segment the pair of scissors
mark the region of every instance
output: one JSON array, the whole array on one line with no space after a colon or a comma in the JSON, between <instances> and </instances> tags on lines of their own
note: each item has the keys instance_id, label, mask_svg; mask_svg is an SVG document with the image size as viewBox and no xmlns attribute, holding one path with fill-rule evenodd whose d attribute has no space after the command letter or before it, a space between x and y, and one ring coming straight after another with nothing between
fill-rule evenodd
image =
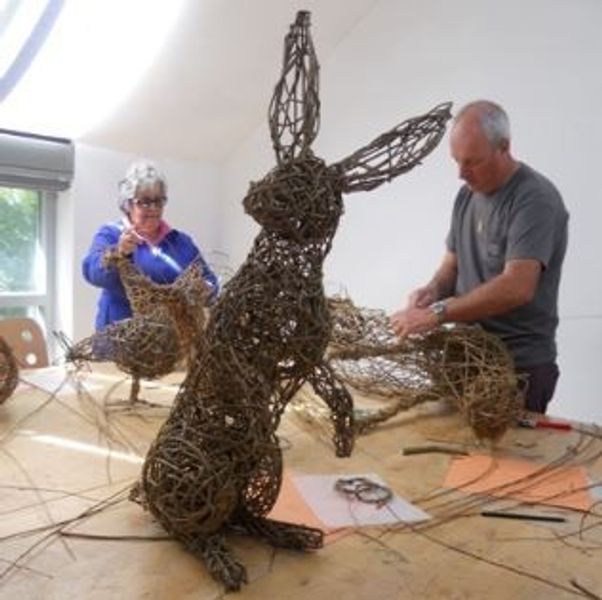
<instances>
[{"instance_id":1,"label":"pair of scissors","mask_svg":"<svg viewBox=\"0 0 602 600\"><path fill-rule=\"evenodd\" d=\"M334 489L339 492L347 496L369 504L374 504L380 507L386 504L392 499L393 495L392 491L387 487L371 480L365 477L353 477L349 478L340 478L335 482Z\"/></svg>"}]
</instances>

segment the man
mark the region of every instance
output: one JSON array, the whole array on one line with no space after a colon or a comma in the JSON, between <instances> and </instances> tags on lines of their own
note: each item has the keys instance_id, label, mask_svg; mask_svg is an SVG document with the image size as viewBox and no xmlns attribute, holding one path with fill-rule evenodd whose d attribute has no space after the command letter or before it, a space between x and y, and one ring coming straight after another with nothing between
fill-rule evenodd
<instances>
[{"instance_id":1,"label":"man","mask_svg":"<svg viewBox=\"0 0 602 600\"><path fill-rule=\"evenodd\" d=\"M431 281L411 294L406 308L391 316L391 325L398 336L426 332L445 322L478 322L487 330L500 336L513 356L517 373L527 374L526 409L544 414L553 394L559 374L557 365L555 335L558 322L557 305L559 283L568 237L568 214L558 191L551 182L525 164L514 159L510 151L510 131L508 118L504 110L493 102L481 100L465 105L455 117L450 140L451 155L459 167L459 176L465 183L457 194L443 260Z\"/></svg>"}]
</instances>

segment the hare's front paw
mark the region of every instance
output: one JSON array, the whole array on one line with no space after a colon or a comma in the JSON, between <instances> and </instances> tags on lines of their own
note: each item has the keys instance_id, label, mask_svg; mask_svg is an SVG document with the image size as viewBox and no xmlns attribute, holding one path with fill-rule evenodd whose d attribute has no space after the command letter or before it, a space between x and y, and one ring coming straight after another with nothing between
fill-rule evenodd
<instances>
[{"instance_id":1,"label":"hare's front paw","mask_svg":"<svg viewBox=\"0 0 602 600\"><path fill-rule=\"evenodd\" d=\"M222 534L218 533L207 537L200 536L187 542L188 549L202 559L213 578L222 583L227 591L238 591L243 584L247 583L247 575L245 567L235 559L233 555L226 545Z\"/></svg>"},{"instance_id":2,"label":"hare's front paw","mask_svg":"<svg viewBox=\"0 0 602 600\"><path fill-rule=\"evenodd\" d=\"M246 568L240 563L230 557L230 560L225 564L221 564L218 571L212 574L215 578L220 580L223 584L227 591L239 591L242 585L248 583Z\"/></svg>"},{"instance_id":3,"label":"hare's front paw","mask_svg":"<svg viewBox=\"0 0 602 600\"><path fill-rule=\"evenodd\" d=\"M351 432L347 432L343 435L340 435L335 437L334 441L335 445L335 452L336 456L341 458L350 456L352 452L354 445L354 434Z\"/></svg>"}]
</instances>

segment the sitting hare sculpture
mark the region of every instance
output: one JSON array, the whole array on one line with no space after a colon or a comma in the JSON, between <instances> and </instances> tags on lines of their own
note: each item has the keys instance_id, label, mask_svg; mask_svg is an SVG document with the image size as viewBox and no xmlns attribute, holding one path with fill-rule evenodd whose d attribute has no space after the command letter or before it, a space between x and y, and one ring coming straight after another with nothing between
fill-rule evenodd
<instances>
[{"instance_id":1,"label":"sitting hare sculpture","mask_svg":"<svg viewBox=\"0 0 602 600\"><path fill-rule=\"evenodd\" d=\"M276 86L270 108L270 128L278 165L260 182L252 183L243 204L245 209L262 227L245 262L225 287L222 295L211 312L205 334L198 339L196 358L175 399L174 407L147 454L139 487L140 500L175 538L204 560L211 574L230 590L237 590L246 580L246 569L232 556L224 542L224 533L234 530L261 537L276 546L299 549L316 549L322 546L321 530L274 521L266 517L278 497L282 475L282 454L275 431L288 401L307 381L330 408L337 456L350 455L354 436L352 399L343 385L337 381L323 357L330 338L330 319L322 281L322 268L343 210L342 193L371 189L416 166L439 143L450 115L450 104L442 104L425 115L405 122L349 157L329 167L309 149L317 134L319 121L318 66L309 31L309 12L301 11L286 36L283 72Z\"/></svg>"}]
</instances>

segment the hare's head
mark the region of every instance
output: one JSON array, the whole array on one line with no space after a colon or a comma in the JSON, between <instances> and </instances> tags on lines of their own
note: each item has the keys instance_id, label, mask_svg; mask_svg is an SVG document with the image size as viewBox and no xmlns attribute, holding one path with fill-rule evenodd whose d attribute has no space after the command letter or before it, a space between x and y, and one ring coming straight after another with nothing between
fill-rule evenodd
<instances>
[{"instance_id":1,"label":"hare's head","mask_svg":"<svg viewBox=\"0 0 602 600\"><path fill-rule=\"evenodd\" d=\"M334 189L330 172L322 160L308 152L275 168L260 182L252 183L243 203L246 211L266 230L302 242L328 239L334 234L343 208L340 192Z\"/></svg>"},{"instance_id":2,"label":"hare's head","mask_svg":"<svg viewBox=\"0 0 602 600\"><path fill-rule=\"evenodd\" d=\"M243 202L246 212L267 230L283 236L301 241L311 241L328 238L335 232L342 209L340 190L335 189L330 171L322 160L314 156L310 147L318 132L319 120L318 73L319 67L309 32L310 19L308 11L300 11L286 36L283 70L274 92L269 109L269 124L277 165L262 181L251 184L249 191Z\"/></svg>"},{"instance_id":3,"label":"hare's head","mask_svg":"<svg viewBox=\"0 0 602 600\"><path fill-rule=\"evenodd\" d=\"M267 231L300 241L327 240L333 236L343 210L341 193L372 189L419 164L421 160L435 148L444 134L446 122L451 116L451 103L441 104L424 115L405 121L339 162L329 166L312 154L311 145L318 133L320 113L319 88L319 67L309 30L310 18L309 12L300 10L286 37L282 74L275 88L269 108L269 124L277 165L263 180L252 184L243 202L246 211Z\"/></svg>"}]
</instances>

